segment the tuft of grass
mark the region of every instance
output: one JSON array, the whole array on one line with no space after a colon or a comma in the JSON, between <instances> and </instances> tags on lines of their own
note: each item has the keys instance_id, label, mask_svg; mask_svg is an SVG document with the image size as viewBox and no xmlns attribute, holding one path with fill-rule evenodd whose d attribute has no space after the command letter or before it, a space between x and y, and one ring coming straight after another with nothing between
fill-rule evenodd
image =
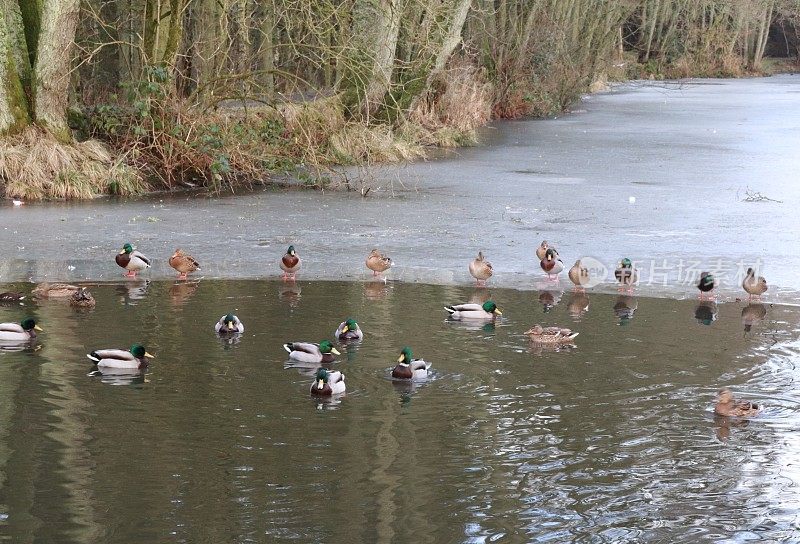
<instances>
[{"instance_id":1,"label":"tuft of grass","mask_svg":"<svg viewBox=\"0 0 800 544\"><path fill-rule=\"evenodd\" d=\"M0 139L0 187L5 196L31 200L54 199L85 199L104 194L132 195L144 193L149 188L136 171L121 161L113 159L108 149L98 141L89 141L66 144L59 141L47 131L34 127L27 127L21 134Z\"/></svg>"}]
</instances>

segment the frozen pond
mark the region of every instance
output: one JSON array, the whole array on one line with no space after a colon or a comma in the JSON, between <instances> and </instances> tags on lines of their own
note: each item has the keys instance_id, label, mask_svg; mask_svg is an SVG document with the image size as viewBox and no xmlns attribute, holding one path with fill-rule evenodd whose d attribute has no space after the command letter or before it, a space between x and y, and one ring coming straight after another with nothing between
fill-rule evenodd
<instances>
[{"instance_id":1,"label":"frozen pond","mask_svg":"<svg viewBox=\"0 0 800 544\"><path fill-rule=\"evenodd\" d=\"M0 280L116 279L120 272L113 264L114 253L129 240L157 262L150 278L170 276L166 259L177 246L191 251L203 264L205 278L249 278L279 275L277 260L291 242L304 260L302 279L362 279L364 257L373 246L381 247L399 263L391 275L398 280L443 284L468 283L467 263L481 248L495 266L494 285L528 289L540 288L541 272L532 250L544 238L558 247L567 267L577 258L592 257L610 269L625 255L639 264L643 294L694 295L692 283L703 269L717 270L727 299L740 295L741 269L755 265L771 284L768 300L800 301L800 242L796 209L800 204L800 76L778 76L764 79L700 80L681 83L633 83L587 98L570 114L557 119L507 122L487 131L487 146L460 150L444 160L374 170L371 177L376 189L363 199L353 193L274 191L213 199L151 198L134 201L28 205L0 210L3 232L0 242ZM748 189L780 202L743 202Z\"/></svg>"}]
</instances>

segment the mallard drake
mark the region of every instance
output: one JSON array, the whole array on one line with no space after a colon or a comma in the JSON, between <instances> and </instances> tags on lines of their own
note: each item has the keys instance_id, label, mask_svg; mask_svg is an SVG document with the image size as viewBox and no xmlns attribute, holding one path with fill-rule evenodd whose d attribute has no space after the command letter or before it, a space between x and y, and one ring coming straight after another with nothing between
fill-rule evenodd
<instances>
[{"instance_id":1,"label":"mallard drake","mask_svg":"<svg viewBox=\"0 0 800 544\"><path fill-rule=\"evenodd\" d=\"M85 288L81 287L77 292L73 293L72 297L70 297L70 305L74 307L83 308L91 308L95 307L96 303L95 299L89 291Z\"/></svg>"},{"instance_id":2,"label":"mallard drake","mask_svg":"<svg viewBox=\"0 0 800 544\"><path fill-rule=\"evenodd\" d=\"M450 318L456 320L473 319L486 320L493 319L503 314L493 301L489 300L482 304L468 303L452 305L443 307L448 313Z\"/></svg>"},{"instance_id":3,"label":"mallard drake","mask_svg":"<svg viewBox=\"0 0 800 544\"><path fill-rule=\"evenodd\" d=\"M493 274L492 264L487 260L485 258L480 250L477 257L469 263L469 271L471 276L475 278L478 285L483 285Z\"/></svg>"},{"instance_id":4,"label":"mallard drake","mask_svg":"<svg viewBox=\"0 0 800 544\"><path fill-rule=\"evenodd\" d=\"M558 275L563 271L564 267L562 260L559 258L557 253L554 248L548 248L545 252L545 257L540 261L540 265L543 271L547 274L549 279L555 276L557 280Z\"/></svg>"},{"instance_id":5,"label":"mallard drake","mask_svg":"<svg viewBox=\"0 0 800 544\"><path fill-rule=\"evenodd\" d=\"M186 279L188 274L201 270L199 263L190 255L178 248L169 259L169 265L179 273L179 279Z\"/></svg>"},{"instance_id":6,"label":"mallard drake","mask_svg":"<svg viewBox=\"0 0 800 544\"><path fill-rule=\"evenodd\" d=\"M619 264L615 271L615 277L620 284L624 286L631 286L638 281L638 271L633 266L632 261L628 258L623 258Z\"/></svg>"},{"instance_id":7,"label":"mallard drake","mask_svg":"<svg viewBox=\"0 0 800 544\"><path fill-rule=\"evenodd\" d=\"M148 353L142 345L138 344L134 344L128 351L117 349L103 349L93 351L86 356L99 368L128 369L143 369L147 367L148 363L147 359L155 357Z\"/></svg>"},{"instance_id":8,"label":"mallard drake","mask_svg":"<svg viewBox=\"0 0 800 544\"><path fill-rule=\"evenodd\" d=\"M22 302L26 297L20 293L12 292L4 292L0 294L0 304L9 304L18 303Z\"/></svg>"},{"instance_id":9,"label":"mallard drake","mask_svg":"<svg viewBox=\"0 0 800 544\"><path fill-rule=\"evenodd\" d=\"M728 388L723 388L718 392L717 401L714 410L715 414L725 417L751 417L757 415L760 410L759 405L746 401L735 400L732 393Z\"/></svg>"},{"instance_id":10,"label":"mallard drake","mask_svg":"<svg viewBox=\"0 0 800 544\"><path fill-rule=\"evenodd\" d=\"M704 298L705 294L711 293L716 286L716 281L714 277L711 273L707 272L702 272L697 286L700 291L700 298Z\"/></svg>"},{"instance_id":11,"label":"mallard drake","mask_svg":"<svg viewBox=\"0 0 800 544\"><path fill-rule=\"evenodd\" d=\"M581 264L581 260L579 258L568 271L568 277L576 287L577 290L584 290L586 285L589 283L590 279L589 270Z\"/></svg>"},{"instance_id":12,"label":"mallard drake","mask_svg":"<svg viewBox=\"0 0 800 544\"><path fill-rule=\"evenodd\" d=\"M543 240L540 245L536 249L535 253L537 258L541 261L546 258L546 253L548 249L553 249L556 255L558 255L556 248L549 246L547 241Z\"/></svg>"},{"instance_id":13,"label":"mallard drake","mask_svg":"<svg viewBox=\"0 0 800 544\"><path fill-rule=\"evenodd\" d=\"M341 353L334 348L331 342L327 340L323 340L319 344L300 342L285 343L283 347L289 354L289 358L294 361L302 363L331 363L335 361L335 356Z\"/></svg>"},{"instance_id":14,"label":"mallard drake","mask_svg":"<svg viewBox=\"0 0 800 544\"><path fill-rule=\"evenodd\" d=\"M74 285L63 283L40 283L32 291L33 295L38 298L64 298L71 297L80 290L80 287Z\"/></svg>"},{"instance_id":15,"label":"mallard drake","mask_svg":"<svg viewBox=\"0 0 800 544\"><path fill-rule=\"evenodd\" d=\"M389 257L382 253L377 249L373 249L368 256L366 260L366 264L367 268L373 271L373 275L376 276L380 275L394 265Z\"/></svg>"},{"instance_id":16,"label":"mallard drake","mask_svg":"<svg viewBox=\"0 0 800 544\"><path fill-rule=\"evenodd\" d=\"M300 258L297 254L293 245L290 245L280 261L280 268L284 271L283 278L285 280L294 280L297 272L300 268L301 264Z\"/></svg>"},{"instance_id":17,"label":"mallard drake","mask_svg":"<svg viewBox=\"0 0 800 544\"><path fill-rule=\"evenodd\" d=\"M747 272L742 284L743 289L749 294L750 298L754 296L759 297L768 290L766 279L760 276L756 278L754 268L748 268Z\"/></svg>"},{"instance_id":18,"label":"mallard drake","mask_svg":"<svg viewBox=\"0 0 800 544\"><path fill-rule=\"evenodd\" d=\"M215 325L215 332L220 335L239 334L243 333L245 329L243 324L236 315L230 313L221 317Z\"/></svg>"},{"instance_id":19,"label":"mallard drake","mask_svg":"<svg viewBox=\"0 0 800 544\"><path fill-rule=\"evenodd\" d=\"M345 376L339 371L330 371L324 368L319 368L315 375L315 379L310 388L310 394L317 396L329 396L344 393L346 389L344 380Z\"/></svg>"},{"instance_id":20,"label":"mallard drake","mask_svg":"<svg viewBox=\"0 0 800 544\"><path fill-rule=\"evenodd\" d=\"M0 341L13 342L26 342L36 338L36 331L42 331L33 318L26 318L20 323L0 323Z\"/></svg>"},{"instance_id":21,"label":"mallard drake","mask_svg":"<svg viewBox=\"0 0 800 544\"><path fill-rule=\"evenodd\" d=\"M128 271L125 275L129 277L135 277L137 272L151 267L150 260L134 248L130 243L126 243L118 254L116 255L115 260L118 265Z\"/></svg>"},{"instance_id":22,"label":"mallard drake","mask_svg":"<svg viewBox=\"0 0 800 544\"><path fill-rule=\"evenodd\" d=\"M400 356L397 361L398 363L393 369L391 374L393 378L399 379L422 380L428 378L428 371L432 364L421 359L414 359L410 347L404 347L401 351Z\"/></svg>"},{"instance_id":23,"label":"mallard drake","mask_svg":"<svg viewBox=\"0 0 800 544\"><path fill-rule=\"evenodd\" d=\"M346 341L350 340L359 341L363 340L363 332L356 321L350 318L343 322L342 322L334 333L334 337L340 341Z\"/></svg>"},{"instance_id":24,"label":"mallard drake","mask_svg":"<svg viewBox=\"0 0 800 544\"><path fill-rule=\"evenodd\" d=\"M579 333L567 328L555 327L543 327L537 324L523 334L530 336L531 342L546 344L571 344Z\"/></svg>"}]
</instances>

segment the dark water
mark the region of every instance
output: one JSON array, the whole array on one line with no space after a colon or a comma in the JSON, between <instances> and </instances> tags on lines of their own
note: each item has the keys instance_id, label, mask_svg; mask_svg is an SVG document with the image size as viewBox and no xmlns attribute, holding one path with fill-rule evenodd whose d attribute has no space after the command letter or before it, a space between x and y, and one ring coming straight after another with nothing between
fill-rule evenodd
<instances>
[{"instance_id":1,"label":"dark water","mask_svg":"<svg viewBox=\"0 0 800 544\"><path fill-rule=\"evenodd\" d=\"M34 314L43 326L38 349L0 355L0 535L12 542L532 542L797 542L799 533L800 443L796 386L800 311L793 307L728 303L699 311L709 325L696 320L698 302L588 294L588 300L575 295L491 290L505 317L495 326L473 327L447 322L441 306L487 293L464 287L401 284L302 282L295 287L260 281L203 281L199 284L162 282L93 286L98 308L83 313L57 302L0 309L3 322ZM367 334L363 344L346 352L334 366L346 373L347 394L334 402L319 402L309 397L309 373L284 366L283 341L326 339L345 316L357 317ZM86 351L103 347L127 347L138 340L157 356L143 378L91 377ZM712 413L714 393L721 385L766 406L764 414L747 424L715 420ZM392 383L387 374L403 344L433 363L433 378L412 387ZM535 349L521 333L537 322L568 325L580 331L576 348L554 351ZM240 342L229 345L214 337L213 322L233 308L248 327Z\"/></svg>"}]
</instances>

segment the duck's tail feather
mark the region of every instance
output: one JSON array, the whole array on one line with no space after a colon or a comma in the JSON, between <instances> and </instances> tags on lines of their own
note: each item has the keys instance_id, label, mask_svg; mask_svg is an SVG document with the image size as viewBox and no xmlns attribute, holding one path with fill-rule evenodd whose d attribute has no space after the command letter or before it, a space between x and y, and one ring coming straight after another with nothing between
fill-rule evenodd
<instances>
[{"instance_id":1,"label":"duck's tail feather","mask_svg":"<svg viewBox=\"0 0 800 544\"><path fill-rule=\"evenodd\" d=\"M452 306L445 306L444 308L450 315L454 314L457 310Z\"/></svg>"},{"instance_id":2,"label":"duck's tail feather","mask_svg":"<svg viewBox=\"0 0 800 544\"><path fill-rule=\"evenodd\" d=\"M94 351L86 355L89 359L96 363L100 361L101 359L98 354Z\"/></svg>"},{"instance_id":3,"label":"duck's tail feather","mask_svg":"<svg viewBox=\"0 0 800 544\"><path fill-rule=\"evenodd\" d=\"M284 344L283 345L284 349L289 353L293 352L292 351L292 343L286 343Z\"/></svg>"}]
</instances>

